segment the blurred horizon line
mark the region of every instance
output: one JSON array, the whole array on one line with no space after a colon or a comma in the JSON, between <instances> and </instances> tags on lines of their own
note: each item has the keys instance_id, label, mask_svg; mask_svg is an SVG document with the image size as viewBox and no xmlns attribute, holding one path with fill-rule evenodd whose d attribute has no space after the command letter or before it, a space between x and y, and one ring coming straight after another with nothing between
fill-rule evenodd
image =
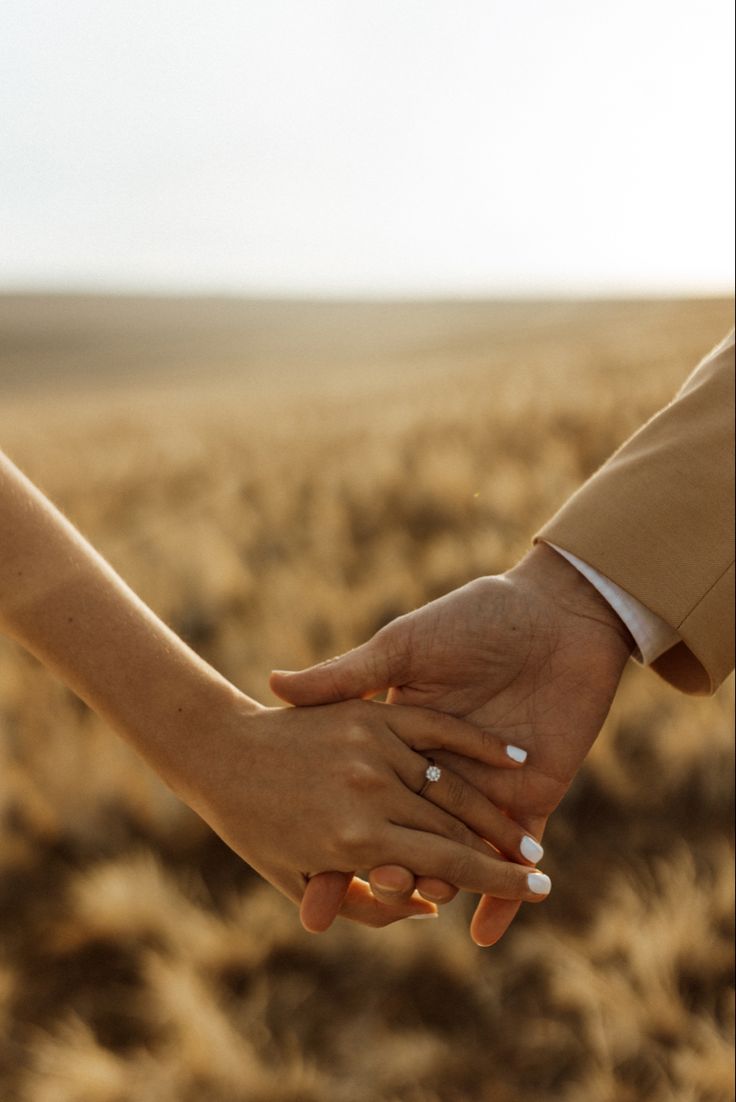
<instances>
[{"instance_id":1,"label":"blurred horizon line","mask_svg":"<svg viewBox=\"0 0 736 1102\"><path fill-rule=\"evenodd\" d=\"M172 287L126 284L105 286L80 284L72 286L48 285L0 285L0 298L104 298L169 300L188 299L212 299L277 303L368 303L435 302L442 303L491 302L500 303L569 302L590 303L643 301L652 303L685 300L705 301L735 299L736 286L649 289L625 288L579 288L557 289L538 287L524 291L482 288L464 291L440 290L349 291L341 292L328 289L311 290L296 288L254 288Z\"/></svg>"}]
</instances>

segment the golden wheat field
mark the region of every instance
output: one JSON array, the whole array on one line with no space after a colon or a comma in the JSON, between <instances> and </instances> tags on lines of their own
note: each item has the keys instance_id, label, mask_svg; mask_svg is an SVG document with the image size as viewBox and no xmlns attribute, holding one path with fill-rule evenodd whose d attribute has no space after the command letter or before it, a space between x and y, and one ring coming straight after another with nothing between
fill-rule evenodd
<instances>
[{"instance_id":1,"label":"golden wheat field","mask_svg":"<svg viewBox=\"0 0 736 1102\"><path fill-rule=\"evenodd\" d=\"M457 899L435 923L406 923L374 932L340 921L321 938L303 933L294 908L250 871L96 718L32 659L0 639L0 1099L4 1102L732 1102L733 734L730 682L712 699L685 698L631 662L607 725L545 838L545 867L556 885L548 903L523 910L504 940L491 950L476 949L466 931L473 900ZM536 528L627 434L671 396L690 369L732 324L729 302L348 304L9 297L0 300L0 445L50 494L150 604L220 671L263 701L270 667L295 668L360 642L390 618L480 574L503 571L522 554Z\"/></svg>"}]
</instances>

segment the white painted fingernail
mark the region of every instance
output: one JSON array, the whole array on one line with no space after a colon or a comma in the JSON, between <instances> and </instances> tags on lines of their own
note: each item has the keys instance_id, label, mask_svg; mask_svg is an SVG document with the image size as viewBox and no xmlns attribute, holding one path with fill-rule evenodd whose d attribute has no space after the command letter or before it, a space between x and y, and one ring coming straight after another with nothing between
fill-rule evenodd
<instances>
[{"instance_id":1,"label":"white painted fingernail","mask_svg":"<svg viewBox=\"0 0 736 1102\"><path fill-rule=\"evenodd\" d=\"M436 913L421 913L407 916L409 920L436 919L440 916Z\"/></svg>"},{"instance_id":2,"label":"white painted fingernail","mask_svg":"<svg viewBox=\"0 0 736 1102\"><path fill-rule=\"evenodd\" d=\"M529 836L524 836L520 844L520 852L525 858L535 864L540 861L544 854L544 849L536 840Z\"/></svg>"},{"instance_id":3,"label":"white painted fingernail","mask_svg":"<svg viewBox=\"0 0 736 1102\"><path fill-rule=\"evenodd\" d=\"M542 895L548 895L551 889L551 880L547 875L539 872L534 872L527 875L527 883L530 891L535 894Z\"/></svg>"},{"instance_id":4,"label":"white painted fingernail","mask_svg":"<svg viewBox=\"0 0 736 1102\"><path fill-rule=\"evenodd\" d=\"M506 745L506 754L514 761L518 763L523 763L526 759L528 755L527 751L519 747L511 745Z\"/></svg>"}]
</instances>

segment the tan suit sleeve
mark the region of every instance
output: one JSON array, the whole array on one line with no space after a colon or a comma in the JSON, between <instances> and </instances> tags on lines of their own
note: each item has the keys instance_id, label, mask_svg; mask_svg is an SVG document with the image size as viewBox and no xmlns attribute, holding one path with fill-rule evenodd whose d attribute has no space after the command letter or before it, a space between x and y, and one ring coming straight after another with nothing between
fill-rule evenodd
<instances>
[{"instance_id":1,"label":"tan suit sleeve","mask_svg":"<svg viewBox=\"0 0 736 1102\"><path fill-rule=\"evenodd\" d=\"M682 641L654 662L652 668L685 693L713 693L734 666L734 338L732 333L695 369L673 401L643 426L578 490L536 536L573 553L620 586L677 630Z\"/></svg>"}]
</instances>

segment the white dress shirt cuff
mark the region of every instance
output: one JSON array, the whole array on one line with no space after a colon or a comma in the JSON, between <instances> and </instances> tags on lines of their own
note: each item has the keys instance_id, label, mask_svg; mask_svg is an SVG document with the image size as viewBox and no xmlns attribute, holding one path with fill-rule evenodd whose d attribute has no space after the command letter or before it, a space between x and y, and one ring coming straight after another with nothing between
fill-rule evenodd
<instances>
[{"instance_id":1,"label":"white dress shirt cuff","mask_svg":"<svg viewBox=\"0 0 736 1102\"><path fill-rule=\"evenodd\" d=\"M635 659L645 665L649 665L664 653L680 641L680 636L669 624L612 581L568 551L550 543L551 547L568 560L589 581L611 606L629 630L635 642L637 649L632 653Z\"/></svg>"}]
</instances>

